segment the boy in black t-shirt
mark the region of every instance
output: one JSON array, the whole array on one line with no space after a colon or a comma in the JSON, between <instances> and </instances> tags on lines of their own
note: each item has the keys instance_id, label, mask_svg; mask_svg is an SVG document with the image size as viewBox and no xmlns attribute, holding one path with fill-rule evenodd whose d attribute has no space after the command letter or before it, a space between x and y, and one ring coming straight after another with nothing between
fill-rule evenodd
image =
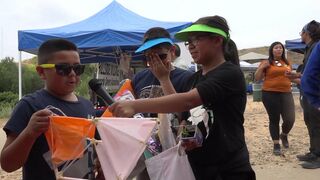
<instances>
[{"instance_id":1,"label":"boy in black t-shirt","mask_svg":"<svg viewBox=\"0 0 320 180\"><path fill-rule=\"evenodd\" d=\"M143 52L146 58L145 60L149 67L141 71L135 75L132 81L133 90L135 95L137 99L154 98L169 94L185 92L187 91L186 86L189 80L193 73L190 71L184 70L173 66L171 63L175 53L175 47L168 31L163 28L159 27L155 27L149 29L144 35L143 44L135 52ZM188 113L181 114L174 114L178 116L176 119L182 120L186 120ZM137 177L138 180L143 179L149 179L147 175L145 170L141 175ZM156 114L145 114L145 116L156 116ZM180 123L175 121L174 123Z\"/></svg>"},{"instance_id":2,"label":"boy in black t-shirt","mask_svg":"<svg viewBox=\"0 0 320 180\"><path fill-rule=\"evenodd\" d=\"M3 129L7 135L7 139L1 153L1 168L7 172L12 172L23 167L23 180L32 180L41 179L52 180L56 179L54 172L49 166L45 158L48 154L49 149L44 134L47 130L49 126L49 117L53 113L45 107L50 105L60 109L64 113L68 116L87 118L89 116L94 115L94 110L91 102L77 95L73 92L80 81L80 76L84 71L84 65L80 64L80 60L77 48L73 43L62 39L53 39L45 42L40 46L38 53L38 65L36 69L40 77L45 83L44 88L22 98L14 109L9 120ZM80 173L73 176L80 178ZM58 114L60 112L53 112Z\"/></svg>"}]
</instances>

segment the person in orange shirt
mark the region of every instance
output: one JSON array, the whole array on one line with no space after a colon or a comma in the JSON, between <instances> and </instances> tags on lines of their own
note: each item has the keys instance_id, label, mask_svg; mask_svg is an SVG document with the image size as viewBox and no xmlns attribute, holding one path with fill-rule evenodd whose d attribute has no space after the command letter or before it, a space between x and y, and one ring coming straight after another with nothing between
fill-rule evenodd
<instances>
[{"instance_id":1,"label":"person in orange shirt","mask_svg":"<svg viewBox=\"0 0 320 180\"><path fill-rule=\"evenodd\" d=\"M269 117L269 130L274 144L273 153L276 155L282 155L279 139L281 139L282 144L284 148L289 148L288 135L294 124L295 119L294 102L291 90L291 82L289 78L285 76L285 72L291 72L292 70L291 64L285 56L285 52L284 45L279 42L275 42L270 45L269 51L269 56L268 60L262 60L255 74L255 80L258 81L263 80L262 95L262 101L265 107ZM280 115L283 121L282 126L282 134L279 133L280 130L279 125L280 119Z\"/></svg>"}]
</instances>

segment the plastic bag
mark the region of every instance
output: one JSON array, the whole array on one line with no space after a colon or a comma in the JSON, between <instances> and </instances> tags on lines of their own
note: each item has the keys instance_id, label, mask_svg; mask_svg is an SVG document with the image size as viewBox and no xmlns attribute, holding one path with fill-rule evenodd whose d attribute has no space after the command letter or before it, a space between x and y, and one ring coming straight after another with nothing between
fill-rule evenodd
<instances>
[{"instance_id":1,"label":"plastic bag","mask_svg":"<svg viewBox=\"0 0 320 180\"><path fill-rule=\"evenodd\" d=\"M162 149L163 151L173 147L176 145L176 141L172 132L169 117L168 119L168 114L158 114L159 122L160 122L158 131L158 135L162 146Z\"/></svg>"},{"instance_id":2,"label":"plastic bag","mask_svg":"<svg viewBox=\"0 0 320 180\"><path fill-rule=\"evenodd\" d=\"M151 180L165 180L169 179L176 180L195 180L195 178L193 172L189 163L188 158L184 150L180 145L180 142L179 144L163 152L158 155L148 159L145 161L147 169L149 175Z\"/></svg>"}]
</instances>

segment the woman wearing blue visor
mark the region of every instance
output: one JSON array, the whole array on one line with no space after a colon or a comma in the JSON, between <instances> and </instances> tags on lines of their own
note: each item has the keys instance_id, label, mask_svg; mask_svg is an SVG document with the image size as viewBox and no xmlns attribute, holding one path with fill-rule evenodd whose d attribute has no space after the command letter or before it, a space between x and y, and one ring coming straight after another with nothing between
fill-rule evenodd
<instances>
[{"instance_id":1,"label":"woman wearing blue visor","mask_svg":"<svg viewBox=\"0 0 320 180\"><path fill-rule=\"evenodd\" d=\"M201 147L190 144L185 146L189 159L191 165L196 179L205 180L248 180L255 179L255 174L251 167L249 160L249 155L245 141L243 124L244 120L243 114L246 106L246 89L244 76L239 66L232 63L230 59L225 59L226 48L230 40L229 29L228 25L225 19L219 16L202 17L189 27L179 32L174 36L178 39L183 40L195 62L202 65L201 69L193 75L189 83L191 90L184 93L178 93L158 98L135 100L137 101L118 102L112 105L110 109L116 116L124 116L129 117L138 112L151 112L162 113L188 110L198 106L202 106L207 114L207 118L197 124L202 133L205 138Z\"/></svg>"}]
</instances>

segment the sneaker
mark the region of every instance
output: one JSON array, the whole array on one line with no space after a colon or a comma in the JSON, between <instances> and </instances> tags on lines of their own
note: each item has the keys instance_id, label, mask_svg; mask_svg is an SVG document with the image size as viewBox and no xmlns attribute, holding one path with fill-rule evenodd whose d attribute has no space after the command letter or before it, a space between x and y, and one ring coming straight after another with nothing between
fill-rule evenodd
<instances>
[{"instance_id":1,"label":"sneaker","mask_svg":"<svg viewBox=\"0 0 320 180\"><path fill-rule=\"evenodd\" d=\"M308 169L315 169L320 168L320 157L316 158L316 160L309 162L305 162L302 164L301 165L303 168Z\"/></svg>"},{"instance_id":2,"label":"sneaker","mask_svg":"<svg viewBox=\"0 0 320 180\"><path fill-rule=\"evenodd\" d=\"M280 137L281 141L284 148L289 148L288 135L286 135L282 133L281 132Z\"/></svg>"},{"instance_id":3,"label":"sneaker","mask_svg":"<svg viewBox=\"0 0 320 180\"><path fill-rule=\"evenodd\" d=\"M298 155L295 157L297 157L299 161L305 161L309 162L313 161L317 159L317 156L314 154L310 152L307 153L302 155Z\"/></svg>"},{"instance_id":4,"label":"sneaker","mask_svg":"<svg viewBox=\"0 0 320 180\"><path fill-rule=\"evenodd\" d=\"M279 156L281 155L281 149L280 144L274 144L273 153L274 155Z\"/></svg>"}]
</instances>

